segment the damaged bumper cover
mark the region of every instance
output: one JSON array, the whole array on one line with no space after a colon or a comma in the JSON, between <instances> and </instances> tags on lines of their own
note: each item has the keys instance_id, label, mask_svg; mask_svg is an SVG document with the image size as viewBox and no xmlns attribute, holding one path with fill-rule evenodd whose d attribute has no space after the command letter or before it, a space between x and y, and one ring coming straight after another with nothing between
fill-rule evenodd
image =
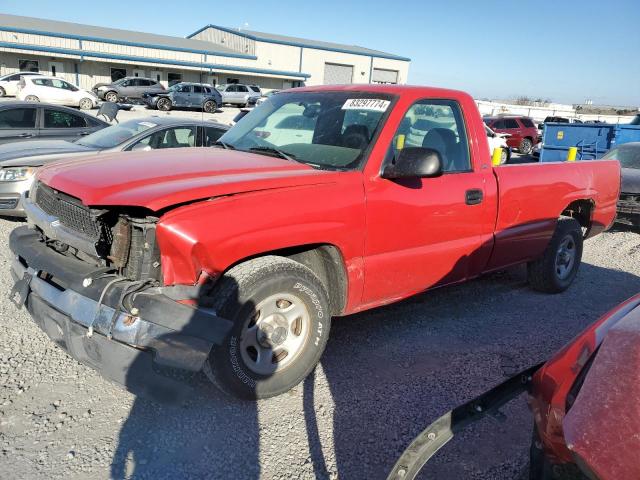
<instances>
[{"instance_id":1,"label":"damaged bumper cover","mask_svg":"<svg viewBox=\"0 0 640 480\"><path fill-rule=\"evenodd\" d=\"M38 232L27 226L15 228L10 237L10 247L14 255L11 271L15 283L11 299L19 305L24 305L40 328L54 341L77 360L99 371L103 376L123 385L132 392L173 397L185 388L185 384L175 379L176 373L200 371L213 346L222 342L232 324L209 310L179 303L171 287L147 288L132 295L127 294L134 282L114 275L103 275L95 266L63 255L46 246ZM128 297L130 309L123 308L123 301Z\"/></svg>"}]
</instances>

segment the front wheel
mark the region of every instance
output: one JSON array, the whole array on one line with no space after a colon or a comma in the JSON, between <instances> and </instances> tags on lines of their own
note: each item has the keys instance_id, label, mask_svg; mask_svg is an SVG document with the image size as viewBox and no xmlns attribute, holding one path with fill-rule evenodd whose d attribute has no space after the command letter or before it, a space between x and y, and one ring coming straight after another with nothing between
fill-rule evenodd
<instances>
[{"instance_id":1,"label":"front wheel","mask_svg":"<svg viewBox=\"0 0 640 480\"><path fill-rule=\"evenodd\" d=\"M25 101L32 102L38 102L40 101L38 97L34 95L28 95L25 97Z\"/></svg>"},{"instance_id":2,"label":"front wheel","mask_svg":"<svg viewBox=\"0 0 640 480\"><path fill-rule=\"evenodd\" d=\"M521 142L519 148L520 153L524 155L528 155L532 153L533 148L533 144L530 138L524 138Z\"/></svg>"},{"instance_id":3,"label":"front wheel","mask_svg":"<svg viewBox=\"0 0 640 480\"><path fill-rule=\"evenodd\" d=\"M169 99L165 98L160 98L157 102L156 106L158 110L163 111L167 111L171 110L172 106L172 102Z\"/></svg>"},{"instance_id":4,"label":"front wheel","mask_svg":"<svg viewBox=\"0 0 640 480\"><path fill-rule=\"evenodd\" d=\"M302 381L316 367L328 339L331 318L327 294L323 285L317 277L308 267L284 257L267 256L247 261L229 270L220 281L212 294L214 308L221 317L231 320L234 325L222 344L213 349L203 369L211 381L226 393L245 399L267 398L286 392Z\"/></svg>"},{"instance_id":5,"label":"front wheel","mask_svg":"<svg viewBox=\"0 0 640 480\"><path fill-rule=\"evenodd\" d=\"M531 286L536 290L548 293L559 293L567 289L576 277L580 265L583 247L583 239L581 226L575 219L564 217L559 219L553 236L542 257L528 264L528 279Z\"/></svg>"}]
</instances>

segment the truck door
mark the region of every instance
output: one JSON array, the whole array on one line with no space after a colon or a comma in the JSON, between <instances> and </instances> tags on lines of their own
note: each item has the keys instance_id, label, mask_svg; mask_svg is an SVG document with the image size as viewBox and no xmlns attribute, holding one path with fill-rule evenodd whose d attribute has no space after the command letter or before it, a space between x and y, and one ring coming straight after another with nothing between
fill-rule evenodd
<instances>
[{"instance_id":1,"label":"truck door","mask_svg":"<svg viewBox=\"0 0 640 480\"><path fill-rule=\"evenodd\" d=\"M478 274L487 262L492 246L492 231L495 218L495 180L489 167L480 168L480 148L486 148L485 143L469 142L470 134L466 128L462 108L455 100L425 99L415 103L408 109L395 134L383 162L391 162L405 147L428 147L439 151L443 160L443 175L435 178L417 178L394 180L377 177L365 182L367 205L367 236L365 244L365 284L363 294L363 305L381 303L422 291L434 286L460 281Z\"/></svg>"}]
</instances>

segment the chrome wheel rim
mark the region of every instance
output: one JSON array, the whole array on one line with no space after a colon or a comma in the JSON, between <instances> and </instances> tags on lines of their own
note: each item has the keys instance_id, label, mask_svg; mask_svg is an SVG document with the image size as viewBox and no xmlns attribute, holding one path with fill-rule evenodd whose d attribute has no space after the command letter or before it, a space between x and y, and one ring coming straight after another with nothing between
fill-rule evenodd
<instances>
[{"instance_id":1,"label":"chrome wheel rim","mask_svg":"<svg viewBox=\"0 0 640 480\"><path fill-rule=\"evenodd\" d=\"M113 93L110 93L106 95L106 100L109 102L115 103L117 100L117 95Z\"/></svg>"},{"instance_id":2,"label":"chrome wheel rim","mask_svg":"<svg viewBox=\"0 0 640 480\"><path fill-rule=\"evenodd\" d=\"M160 100L159 100L157 105L159 110L166 111L169 109L169 105L167 100L162 99Z\"/></svg>"},{"instance_id":3,"label":"chrome wheel rim","mask_svg":"<svg viewBox=\"0 0 640 480\"><path fill-rule=\"evenodd\" d=\"M501 163L504 164L507 162L508 158L507 152L504 148L501 154Z\"/></svg>"},{"instance_id":4,"label":"chrome wheel rim","mask_svg":"<svg viewBox=\"0 0 640 480\"><path fill-rule=\"evenodd\" d=\"M37 102L39 101L38 98L32 95L30 95L25 98L25 101L33 102Z\"/></svg>"},{"instance_id":5,"label":"chrome wheel rim","mask_svg":"<svg viewBox=\"0 0 640 480\"><path fill-rule=\"evenodd\" d=\"M576 255L576 244L572 236L568 236L563 239L557 251L555 262L555 271L559 279L564 280L570 275L575 263Z\"/></svg>"},{"instance_id":6,"label":"chrome wheel rim","mask_svg":"<svg viewBox=\"0 0 640 480\"><path fill-rule=\"evenodd\" d=\"M271 375L284 369L291 365L303 351L310 332L310 316L307 307L299 297L291 294L280 293L269 296L258 304L253 313L243 327L239 342L241 357L248 369L259 375Z\"/></svg>"},{"instance_id":7,"label":"chrome wheel rim","mask_svg":"<svg viewBox=\"0 0 640 480\"><path fill-rule=\"evenodd\" d=\"M80 105L79 105L81 109L89 109L93 106L91 100L87 99L83 99L82 101L81 99Z\"/></svg>"},{"instance_id":8,"label":"chrome wheel rim","mask_svg":"<svg viewBox=\"0 0 640 480\"><path fill-rule=\"evenodd\" d=\"M215 110L215 107L212 102L205 102L204 107L204 111L208 113L209 113Z\"/></svg>"}]
</instances>

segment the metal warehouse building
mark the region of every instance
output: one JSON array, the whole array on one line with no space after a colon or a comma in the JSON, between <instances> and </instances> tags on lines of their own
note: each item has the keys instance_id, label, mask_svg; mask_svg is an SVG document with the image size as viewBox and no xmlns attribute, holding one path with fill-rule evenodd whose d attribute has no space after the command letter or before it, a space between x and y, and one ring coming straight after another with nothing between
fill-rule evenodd
<instances>
[{"instance_id":1,"label":"metal warehouse building","mask_svg":"<svg viewBox=\"0 0 640 480\"><path fill-rule=\"evenodd\" d=\"M350 83L406 83L410 59L366 48L208 25L185 38L62 22L28 17L0 14L0 75L23 71L32 71L59 76L80 86L89 89L98 82L107 82L126 76L150 77L161 81L165 86L176 81L190 81L216 84L225 83L244 83L257 84L266 89L279 89L305 85Z\"/></svg>"}]
</instances>

